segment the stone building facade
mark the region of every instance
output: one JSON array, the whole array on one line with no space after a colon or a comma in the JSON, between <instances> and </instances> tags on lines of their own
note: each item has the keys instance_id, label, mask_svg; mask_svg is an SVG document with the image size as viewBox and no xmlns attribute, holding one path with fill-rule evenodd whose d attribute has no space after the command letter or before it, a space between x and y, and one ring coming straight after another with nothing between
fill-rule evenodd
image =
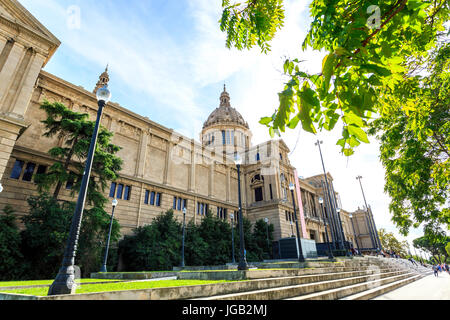
<instances>
[{"instance_id":1,"label":"stone building facade","mask_svg":"<svg viewBox=\"0 0 450 320\"><path fill-rule=\"evenodd\" d=\"M296 188L294 196L303 238L324 242L324 225L318 200L323 194L321 183L322 175L299 180L296 170L289 161L289 149L282 140L272 140L252 146L252 133L247 123L236 109L232 107L230 96L225 87L219 98L219 105L206 120L200 134L200 141L182 135L147 118L133 112L114 102L108 102L100 123L114 134L112 142L122 148L118 154L123 160L123 167L118 180L112 183L109 190L105 190L105 196L120 200L115 213L122 227L121 234L129 234L135 228L149 223L162 212L173 208L176 217L181 220L183 206L187 209L186 219L199 223L208 210L222 219L230 220L230 214L238 212L238 191L237 170L233 159L238 153L244 161L241 167L242 213L253 222L267 217L275 229L275 240L292 235L293 207L289 184L294 184ZM53 146L63 144L56 138L43 138L44 126L39 122L45 118L45 113L39 107L44 100L61 102L71 110L89 114L89 119L95 119L97 111L96 89L109 81L108 69L101 74L93 91L89 91L42 70L61 43L16 0L0 0L0 182L4 190L0 194L0 211L7 204L12 205L18 216L25 215L29 210L26 199L37 192L33 178L36 173L42 173L54 162L47 152ZM354 213L357 235L365 246L370 247L363 235L369 229L361 217L363 213ZM348 212L341 210L341 219L346 239L356 244ZM70 185L61 194L62 199L72 200ZM333 178L328 174L329 182Z\"/></svg>"}]
</instances>

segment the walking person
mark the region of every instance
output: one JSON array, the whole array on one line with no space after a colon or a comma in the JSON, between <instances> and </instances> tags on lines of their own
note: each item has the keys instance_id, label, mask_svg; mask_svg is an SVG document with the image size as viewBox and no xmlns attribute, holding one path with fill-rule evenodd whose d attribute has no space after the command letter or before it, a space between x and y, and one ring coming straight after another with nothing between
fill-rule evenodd
<instances>
[{"instance_id":1,"label":"walking person","mask_svg":"<svg viewBox=\"0 0 450 320\"><path fill-rule=\"evenodd\" d=\"M437 277L438 277L438 269L437 265L433 265L432 270L433 268L434 276Z\"/></svg>"}]
</instances>

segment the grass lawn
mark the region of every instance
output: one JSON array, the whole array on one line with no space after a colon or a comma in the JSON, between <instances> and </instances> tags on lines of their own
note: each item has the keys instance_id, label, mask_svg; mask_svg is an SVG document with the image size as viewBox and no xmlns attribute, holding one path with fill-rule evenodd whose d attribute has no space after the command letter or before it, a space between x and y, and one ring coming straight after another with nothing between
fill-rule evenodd
<instances>
[{"instance_id":1,"label":"grass lawn","mask_svg":"<svg viewBox=\"0 0 450 320\"><path fill-rule=\"evenodd\" d=\"M42 285L50 285L53 283L54 279L50 280L35 280L15 281L6 281L0 282L0 288L3 287L21 286ZM87 278L83 279L76 279L82 283L99 282L114 281L118 281L118 279L96 279Z\"/></svg>"},{"instance_id":2,"label":"grass lawn","mask_svg":"<svg viewBox=\"0 0 450 320\"><path fill-rule=\"evenodd\" d=\"M234 281L220 280L161 280L159 281L149 281L127 282L104 284L85 284L79 287L76 292L78 294L83 293L98 292L115 291L126 290L145 289L165 287L196 285L230 282ZM9 290L4 290L0 292L32 295L39 296L47 296L48 288L33 288Z\"/></svg>"}]
</instances>

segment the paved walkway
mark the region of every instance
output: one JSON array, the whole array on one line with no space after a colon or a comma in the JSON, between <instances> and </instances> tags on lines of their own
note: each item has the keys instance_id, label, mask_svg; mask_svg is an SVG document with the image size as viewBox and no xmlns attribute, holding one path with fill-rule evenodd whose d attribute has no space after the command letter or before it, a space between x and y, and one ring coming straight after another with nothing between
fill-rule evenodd
<instances>
[{"instance_id":1,"label":"paved walkway","mask_svg":"<svg viewBox=\"0 0 450 320\"><path fill-rule=\"evenodd\" d=\"M432 274L414 282L375 298L372 300L450 300L450 275L446 272L441 272L437 278Z\"/></svg>"}]
</instances>

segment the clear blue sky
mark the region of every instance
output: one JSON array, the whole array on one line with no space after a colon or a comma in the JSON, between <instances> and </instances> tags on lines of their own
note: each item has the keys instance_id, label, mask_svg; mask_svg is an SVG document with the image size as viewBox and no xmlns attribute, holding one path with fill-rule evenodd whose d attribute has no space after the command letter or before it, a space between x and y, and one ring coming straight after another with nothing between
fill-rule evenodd
<instances>
[{"instance_id":1,"label":"clear blue sky","mask_svg":"<svg viewBox=\"0 0 450 320\"><path fill-rule=\"evenodd\" d=\"M198 140L203 122L219 103L219 96L225 82L231 97L231 105L240 111L249 124L254 136L253 144L270 139L266 128L257 123L262 116L271 115L278 105L278 93L283 88L282 64L286 56L306 60L305 67L311 72L320 72L323 53L301 52L300 46L309 25L308 1L286 1L286 24L272 44L272 52L265 56L257 49L242 52L225 48L225 35L220 32L218 24L221 12L221 0L125 0L103 1L75 0L19 0L22 4L46 26L63 43L44 70L91 91L108 62L110 73L110 88L113 95L112 100L131 110L190 137ZM336 142L340 133L340 127L331 133L319 134L319 138L324 141L323 150L326 168L334 177L335 190L340 193L344 209L351 211L364 204L356 175L362 175L367 200L373 209L377 226L397 233L388 213L389 198L384 193L384 171L378 159L378 144L372 140L370 145L361 145L355 154L348 159L340 154ZM289 131L282 137L293 152L289 157L300 175L305 177L322 173L318 149L313 145L317 137L298 130ZM416 230L407 238L410 240L422 234L422 230Z\"/></svg>"}]
</instances>

